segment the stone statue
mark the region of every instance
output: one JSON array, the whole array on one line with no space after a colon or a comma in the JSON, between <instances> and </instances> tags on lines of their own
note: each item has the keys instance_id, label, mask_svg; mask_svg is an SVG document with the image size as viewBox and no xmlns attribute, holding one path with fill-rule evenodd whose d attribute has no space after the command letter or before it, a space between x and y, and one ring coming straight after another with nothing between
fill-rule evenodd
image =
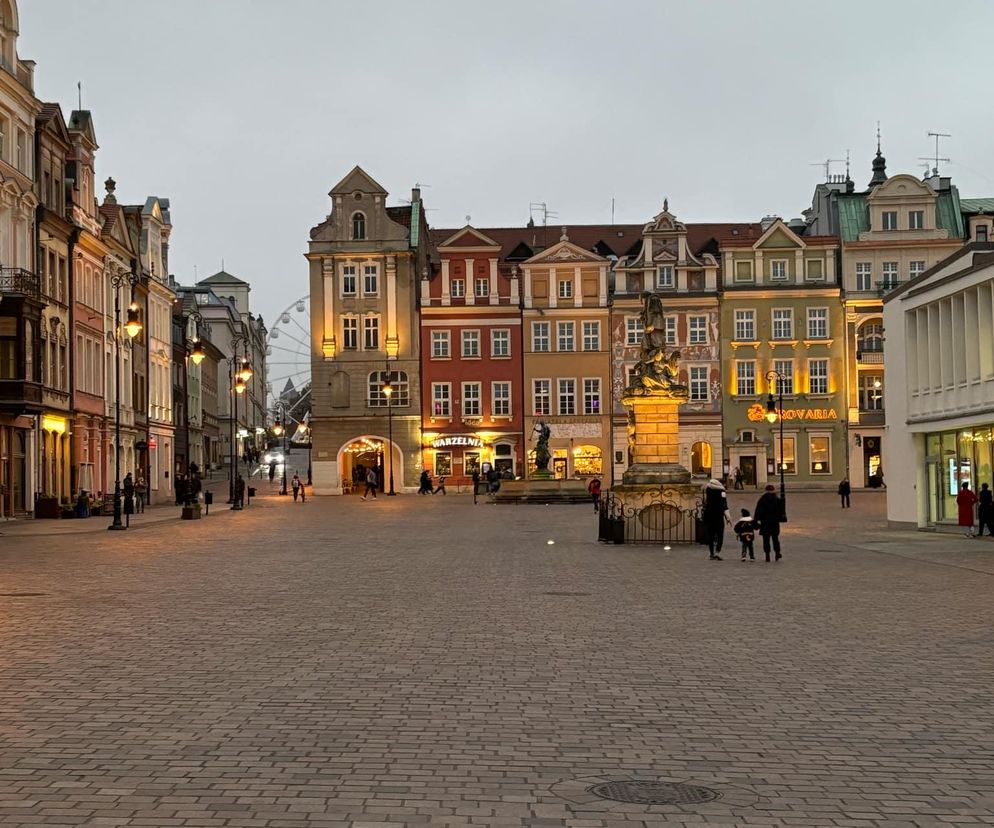
<instances>
[{"instance_id":1,"label":"stone statue","mask_svg":"<svg viewBox=\"0 0 994 828\"><path fill-rule=\"evenodd\" d=\"M536 471L548 473L548 466L551 459L551 452L549 448L549 440L551 436L551 430L545 422L540 420L533 429L533 434L538 434L535 451L535 455Z\"/></svg>"},{"instance_id":2,"label":"stone statue","mask_svg":"<svg viewBox=\"0 0 994 828\"><path fill-rule=\"evenodd\" d=\"M679 383L678 365L681 353L677 350L667 353L666 344L665 317L660 296L644 292L641 319L645 330L639 363L635 367L632 383L626 390L626 396L657 396L685 400L689 398L689 388Z\"/></svg>"}]
</instances>

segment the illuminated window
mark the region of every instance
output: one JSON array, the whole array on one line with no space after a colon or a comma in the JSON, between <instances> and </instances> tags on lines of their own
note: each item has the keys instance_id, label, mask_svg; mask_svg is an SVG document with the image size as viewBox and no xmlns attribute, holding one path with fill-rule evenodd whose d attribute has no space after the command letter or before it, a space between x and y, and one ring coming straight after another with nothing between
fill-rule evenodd
<instances>
[{"instance_id":1,"label":"illuminated window","mask_svg":"<svg viewBox=\"0 0 994 828\"><path fill-rule=\"evenodd\" d=\"M818 436L812 435L809 439L809 448L810 468L811 474L831 474L830 449L830 436Z\"/></svg>"},{"instance_id":2,"label":"illuminated window","mask_svg":"<svg viewBox=\"0 0 994 828\"><path fill-rule=\"evenodd\" d=\"M781 463L785 474L796 474L795 445L795 437L786 435L783 439L783 452L781 457L780 442L780 438L775 436L774 441L777 466L777 471L779 472Z\"/></svg>"},{"instance_id":3,"label":"illuminated window","mask_svg":"<svg viewBox=\"0 0 994 828\"><path fill-rule=\"evenodd\" d=\"M712 447L710 443L706 441L698 441L693 444L691 448L691 470L693 475L699 475L710 476L712 472L713 454Z\"/></svg>"},{"instance_id":4,"label":"illuminated window","mask_svg":"<svg viewBox=\"0 0 994 828\"><path fill-rule=\"evenodd\" d=\"M450 476L452 472L452 456L451 452L439 451L435 454L435 477Z\"/></svg>"},{"instance_id":5,"label":"illuminated window","mask_svg":"<svg viewBox=\"0 0 994 828\"><path fill-rule=\"evenodd\" d=\"M602 452L599 447L591 445L582 445L576 447L573 452L574 464L574 473L577 475L598 475L602 474Z\"/></svg>"}]
</instances>

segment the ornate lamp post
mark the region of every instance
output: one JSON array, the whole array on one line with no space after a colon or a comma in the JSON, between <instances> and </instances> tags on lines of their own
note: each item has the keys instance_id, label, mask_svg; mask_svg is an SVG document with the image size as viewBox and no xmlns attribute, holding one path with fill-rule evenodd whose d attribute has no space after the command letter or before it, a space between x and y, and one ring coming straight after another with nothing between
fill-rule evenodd
<instances>
[{"instance_id":1,"label":"ornate lamp post","mask_svg":"<svg viewBox=\"0 0 994 828\"><path fill-rule=\"evenodd\" d=\"M282 435L283 441L283 452L282 473L280 495L287 495L286 461L287 449L287 410L286 403L281 400L274 405L277 413L275 423L273 427L273 432L278 437Z\"/></svg>"},{"instance_id":2,"label":"ornate lamp post","mask_svg":"<svg viewBox=\"0 0 994 828\"><path fill-rule=\"evenodd\" d=\"M785 480L784 433L783 416L783 384L787 376L775 371L769 371L766 376L767 382L771 389L768 396L766 418L771 424L779 420L779 458L780 488L781 522L787 522ZM773 387L774 381L778 398L774 399Z\"/></svg>"},{"instance_id":3,"label":"ornate lamp post","mask_svg":"<svg viewBox=\"0 0 994 828\"><path fill-rule=\"evenodd\" d=\"M115 483L113 502L113 518L109 530L122 530L126 528L122 521L120 460L121 450L120 440L121 418L121 323L120 288L126 283L131 287L132 295L123 330L132 339L140 333L143 327L139 315L138 306L134 301L133 292L140 279L139 274L129 272L115 274L111 279L111 284L114 291L114 302L115 324L114 338L116 351L115 370Z\"/></svg>"},{"instance_id":4,"label":"ornate lamp post","mask_svg":"<svg viewBox=\"0 0 994 828\"><path fill-rule=\"evenodd\" d=\"M199 312L195 311L187 315L185 319L192 319L195 324L195 334L193 340L189 343L187 348L188 358L198 367L207 356L199 337L199 324L204 320ZM190 438L190 413L187 399L184 404L187 451L187 465L186 472L188 479L191 473L190 469L191 463L192 448ZM189 399L189 382L187 365L184 363L184 387Z\"/></svg>"},{"instance_id":5,"label":"ornate lamp post","mask_svg":"<svg viewBox=\"0 0 994 828\"><path fill-rule=\"evenodd\" d=\"M389 465L389 489L387 493L388 496L395 496L393 468L393 451L392 428L392 403L393 387L391 381L392 373L388 370L384 372L384 381L382 387L382 391L387 400L388 416Z\"/></svg>"},{"instance_id":6,"label":"ornate lamp post","mask_svg":"<svg viewBox=\"0 0 994 828\"><path fill-rule=\"evenodd\" d=\"M252 377L253 372L247 357L249 344L248 338L242 335L237 335L231 339L232 356L227 359L229 370L229 380L231 391L232 408L231 412L231 433L229 483L229 503L235 506L235 486L237 462L236 457L236 433L238 405L238 395L245 393L247 381ZM238 354L239 346L244 346L245 352L240 360Z\"/></svg>"}]
</instances>

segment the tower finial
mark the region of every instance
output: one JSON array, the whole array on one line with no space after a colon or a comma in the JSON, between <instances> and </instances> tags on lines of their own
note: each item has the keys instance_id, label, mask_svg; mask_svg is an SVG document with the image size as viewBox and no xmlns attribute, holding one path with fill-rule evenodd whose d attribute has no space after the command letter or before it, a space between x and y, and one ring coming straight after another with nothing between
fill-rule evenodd
<instances>
[{"instance_id":1,"label":"tower finial","mask_svg":"<svg viewBox=\"0 0 994 828\"><path fill-rule=\"evenodd\" d=\"M560 240L561 241L563 242L568 241L568 235L567 228L568 227L564 226L562 228L562 232Z\"/></svg>"},{"instance_id":2,"label":"tower finial","mask_svg":"<svg viewBox=\"0 0 994 828\"><path fill-rule=\"evenodd\" d=\"M877 155L879 156L881 153L881 135L880 122L878 119L877 125L877 129L876 133L877 137Z\"/></svg>"},{"instance_id":3,"label":"tower finial","mask_svg":"<svg viewBox=\"0 0 994 828\"><path fill-rule=\"evenodd\" d=\"M664 198L664 205L663 203L664 212L668 212L668 198Z\"/></svg>"}]
</instances>

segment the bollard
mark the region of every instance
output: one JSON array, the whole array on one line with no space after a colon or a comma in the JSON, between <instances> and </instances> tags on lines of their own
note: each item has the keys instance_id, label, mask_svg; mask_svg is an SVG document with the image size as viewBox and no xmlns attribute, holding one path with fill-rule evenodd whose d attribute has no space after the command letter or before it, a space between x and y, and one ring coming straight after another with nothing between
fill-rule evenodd
<instances>
[{"instance_id":1,"label":"bollard","mask_svg":"<svg viewBox=\"0 0 994 828\"><path fill-rule=\"evenodd\" d=\"M209 515L209 509L213 502L213 494L210 490L206 490L204 494L205 513Z\"/></svg>"}]
</instances>

